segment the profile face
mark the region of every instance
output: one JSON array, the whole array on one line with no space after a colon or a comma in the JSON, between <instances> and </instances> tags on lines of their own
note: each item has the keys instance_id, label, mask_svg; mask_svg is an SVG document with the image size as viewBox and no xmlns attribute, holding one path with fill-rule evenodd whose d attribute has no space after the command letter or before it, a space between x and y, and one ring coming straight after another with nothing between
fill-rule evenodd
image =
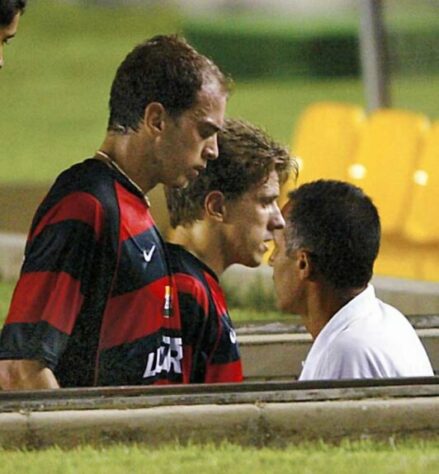
<instances>
[{"instance_id":1,"label":"profile face","mask_svg":"<svg viewBox=\"0 0 439 474\"><path fill-rule=\"evenodd\" d=\"M165 124L165 129L160 144L160 148L158 152L158 159L160 163L160 182L170 187L183 187L198 176L205 168L208 160L218 158L217 132L223 127L227 96L215 81L203 86L198 95L197 100L191 109L186 110L177 118L168 117Z\"/></svg>"},{"instance_id":2,"label":"profile face","mask_svg":"<svg viewBox=\"0 0 439 474\"><path fill-rule=\"evenodd\" d=\"M4 67L4 48L9 42L16 34L20 18L20 13L18 12L14 17L12 21L9 25L4 26L0 25L0 68Z\"/></svg>"},{"instance_id":3,"label":"profile face","mask_svg":"<svg viewBox=\"0 0 439 474\"><path fill-rule=\"evenodd\" d=\"M264 254L268 248L268 244L273 238L273 232L284 227L285 223L276 200L279 196L279 179L276 172L272 170L267 181L259 186L255 186L239 198L225 204L226 210L224 224L224 245L222 250L226 256L228 265L236 263L251 267L256 267L261 263Z\"/></svg>"},{"instance_id":4,"label":"profile face","mask_svg":"<svg viewBox=\"0 0 439 474\"><path fill-rule=\"evenodd\" d=\"M299 275L299 268L296 251L291 254L287 254L287 248L285 236L288 228L291 224L287 221L286 228L274 231L274 249L269 259L269 263L273 270L273 278L276 296L277 305L280 310L294 314L300 314L301 302L303 296L302 291L302 282ZM282 210L284 216L288 213L292 203L288 203Z\"/></svg>"}]
</instances>

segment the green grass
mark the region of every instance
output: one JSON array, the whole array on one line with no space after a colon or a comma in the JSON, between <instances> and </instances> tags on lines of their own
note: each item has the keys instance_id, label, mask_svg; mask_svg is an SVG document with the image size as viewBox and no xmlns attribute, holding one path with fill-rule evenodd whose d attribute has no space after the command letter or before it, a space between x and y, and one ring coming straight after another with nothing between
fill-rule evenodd
<instances>
[{"instance_id":1,"label":"green grass","mask_svg":"<svg viewBox=\"0 0 439 474\"><path fill-rule=\"evenodd\" d=\"M117 446L98 450L88 446L66 451L55 448L39 451L0 451L1 472L5 474L21 472L29 472L33 474L72 473L90 474L108 473L180 473L240 473L263 474L269 473L332 474L411 474L415 473L430 474L436 473L439 460L439 443L437 439L429 442L418 441L378 443L368 441L356 442L343 442L339 447L316 442L297 446L291 445L284 449L242 447L226 443L219 446L210 445L204 446L191 445L186 447L177 445L172 445L155 449L139 446Z\"/></svg>"},{"instance_id":2,"label":"green grass","mask_svg":"<svg viewBox=\"0 0 439 474\"><path fill-rule=\"evenodd\" d=\"M93 153L104 137L106 125L108 93L117 66L134 45L153 34L181 31L183 21L174 11L157 8L140 9L132 8L126 9L91 7L83 7L48 0L30 4L27 13L22 19L18 35L6 50L6 67L0 74L0 120L1 142L0 182L17 182L22 181L51 182L61 170ZM279 81L274 77L267 81L238 82L229 103L228 114L249 120L264 127L277 139L288 144L297 118L306 106L316 101L332 100L364 104L361 81L355 79L335 80L311 80L301 77ZM396 78L392 86L394 106L422 112L435 119L439 108L439 77Z\"/></svg>"},{"instance_id":3,"label":"green grass","mask_svg":"<svg viewBox=\"0 0 439 474\"><path fill-rule=\"evenodd\" d=\"M106 126L108 93L117 66L134 45L157 33L170 33L180 31L179 18L171 11L158 8L140 9L133 8L125 9L90 7L85 8L49 0L31 4L22 20L17 37L5 52L7 67L1 72L0 91L0 129L2 133L2 162L0 174L0 181L18 181L22 180L43 181L51 180L61 169L93 152L100 144L104 136Z\"/></svg>"},{"instance_id":4,"label":"green grass","mask_svg":"<svg viewBox=\"0 0 439 474\"><path fill-rule=\"evenodd\" d=\"M263 310L258 310L251 307L236 307L232 306L228 308L232 318L235 323L260 322L271 322L278 321L296 323L298 322L297 318L288 314L283 313L279 311L272 309Z\"/></svg>"}]
</instances>

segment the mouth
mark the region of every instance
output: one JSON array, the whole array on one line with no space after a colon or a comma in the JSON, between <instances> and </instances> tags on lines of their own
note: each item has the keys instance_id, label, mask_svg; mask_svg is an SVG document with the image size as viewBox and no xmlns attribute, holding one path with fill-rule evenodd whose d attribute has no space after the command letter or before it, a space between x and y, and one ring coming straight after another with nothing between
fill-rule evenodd
<instances>
[{"instance_id":1,"label":"mouth","mask_svg":"<svg viewBox=\"0 0 439 474\"><path fill-rule=\"evenodd\" d=\"M206 167L201 165L195 167L190 170L191 178L192 179L196 178L197 177L202 173L204 172L205 168Z\"/></svg>"},{"instance_id":2,"label":"mouth","mask_svg":"<svg viewBox=\"0 0 439 474\"><path fill-rule=\"evenodd\" d=\"M205 171L207 163L206 165L206 163L202 165L200 165L195 167L195 170L200 174Z\"/></svg>"}]
</instances>

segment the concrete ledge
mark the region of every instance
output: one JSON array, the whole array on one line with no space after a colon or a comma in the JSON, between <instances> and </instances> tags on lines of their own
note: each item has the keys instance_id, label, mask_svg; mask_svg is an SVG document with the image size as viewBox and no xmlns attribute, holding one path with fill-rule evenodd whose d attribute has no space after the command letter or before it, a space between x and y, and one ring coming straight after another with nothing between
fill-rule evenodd
<instances>
[{"instance_id":1,"label":"concrete ledge","mask_svg":"<svg viewBox=\"0 0 439 474\"><path fill-rule=\"evenodd\" d=\"M263 417L271 441L277 445L292 441L323 439L327 441L337 441L345 437L356 439L365 437L382 438L393 436L431 436L437 433L439 426L439 398L430 399L418 398L403 400L373 400L334 402L312 402L304 404L281 404L275 403L268 405L264 408Z\"/></svg>"},{"instance_id":2,"label":"concrete ledge","mask_svg":"<svg viewBox=\"0 0 439 474\"><path fill-rule=\"evenodd\" d=\"M23 234L2 232L0 235L0 280L12 281L17 280L23 260L24 250L26 242L26 236Z\"/></svg>"},{"instance_id":3,"label":"concrete ledge","mask_svg":"<svg viewBox=\"0 0 439 474\"><path fill-rule=\"evenodd\" d=\"M312 340L309 334L291 334L287 333L281 334L242 334L238 333L242 360L246 379L251 380L262 379L266 380L285 379L297 379L302 369L302 363L306 358L312 344ZM431 329L418 329L417 332L428 354L435 373L439 373L439 329L433 328Z\"/></svg>"},{"instance_id":4,"label":"concrete ledge","mask_svg":"<svg viewBox=\"0 0 439 474\"><path fill-rule=\"evenodd\" d=\"M28 417L22 413L2 413L0 416L0 447L24 447L29 445L29 430Z\"/></svg>"},{"instance_id":5,"label":"concrete ledge","mask_svg":"<svg viewBox=\"0 0 439 474\"><path fill-rule=\"evenodd\" d=\"M85 443L100 445L117 442L132 442L156 445L177 441L182 443L193 442L202 443L228 441L244 445L285 445L286 443L317 439L328 441L337 441L343 437L355 439L366 437L381 438L412 435L427 437L437 434L439 427L439 397L429 398L412 398L401 400L330 401L298 403L262 403L220 406L216 405L160 407L145 409L69 411L11 414L0 414L0 445L4 448L39 448L55 445L68 448Z\"/></svg>"},{"instance_id":6,"label":"concrete ledge","mask_svg":"<svg viewBox=\"0 0 439 474\"><path fill-rule=\"evenodd\" d=\"M304 361L310 349L312 342L311 336L307 334L277 334L275 335L238 335L245 378L248 380L263 379L288 379L292 380L298 377L302 368L302 361Z\"/></svg>"},{"instance_id":7,"label":"concrete ledge","mask_svg":"<svg viewBox=\"0 0 439 474\"><path fill-rule=\"evenodd\" d=\"M101 410L82 412L38 413L29 416L29 428L39 446L45 446L62 442L62 446L75 446L79 441L96 444L117 441L142 442L151 445L157 445L176 441L174 440L204 442L211 440L220 441L226 439L232 442L243 443L251 443L255 441L259 411L257 407L251 405L241 406L227 406L206 405L190 407L186 406L166 407L132 410Z\"/></svg>"}]
</instances>

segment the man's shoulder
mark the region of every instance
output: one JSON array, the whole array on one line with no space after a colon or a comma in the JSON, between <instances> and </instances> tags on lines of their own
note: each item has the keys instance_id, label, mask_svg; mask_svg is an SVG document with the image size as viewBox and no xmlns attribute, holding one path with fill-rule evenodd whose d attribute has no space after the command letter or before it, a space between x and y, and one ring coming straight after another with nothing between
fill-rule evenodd
<instances>
[{"instance_id":1,"label":"man's shoulder","mask_svg":"<svg viewBox=\"0 0 439 474\"><path fill-rule=\"evenodd\" d=\"M117 222L117 209L112 176L105 164L93 159L88 159L80 163L74 165L60 174L38 208L33 219L31 232L33 236L38 228L53 221L59 221L77 218L86 222L90 221L94 225L101 221L104 215L108 215L111 221ZM96 215L100 216L97 222Z\"/></svg>"},{"instance_id":2,"label":"man's shoulder","mask_svg":"<svg viewBox=\"0 0 439 474\"><path fill-rule=\"evenodd\" d=\"M182 246L170 243L166 243L171 264L172 272L176 282L178 292L181 294L187 294L196 295L197 299L202 299L206 301L210 298L217 300L222 293L220 287L217 277L211 269L194 255L189 252Z\"/></svg>"},{"instance_id":3,"label":"man's shoulder","mask_svg":"<svg viewBox=\"0 0 439 474\"><path fill-rule=\"evenodd\" d=\"M59 190L64 190L64 192L82 191L97 194L101 188L106 188L114 182L110 170L106 164L95 159L90 158L74 165L60 173L51 189L51 192L56 192Z\"/></svg>"},{"instance_id":4,"label":"man's shoulder","mask_svg":"<svg viewBox=\"0 0 439 474\"><path fill-rule=\"evenodd\" d=\"M182 273L193 276L195 278L205 280L206 276L208 275L217 281L217 278L213 271L202 261L182 246L177 244L166 242L166 246L171 262L173 273Z\"/></svg>"},{"instance_id":5,"label":"man's shoulder","mask_svg":"<svg viewBox=\"0 0 439 474\"><path fill-rule=\"evenodd\" d=\"M328 348L328 352L333 356L346 357L347 355L356 356L361 356L368 352L372 348L371 340L364 334L358 333L354 333L351 331L343 331L336 337Z\"/></svg>"}]
</instances>

